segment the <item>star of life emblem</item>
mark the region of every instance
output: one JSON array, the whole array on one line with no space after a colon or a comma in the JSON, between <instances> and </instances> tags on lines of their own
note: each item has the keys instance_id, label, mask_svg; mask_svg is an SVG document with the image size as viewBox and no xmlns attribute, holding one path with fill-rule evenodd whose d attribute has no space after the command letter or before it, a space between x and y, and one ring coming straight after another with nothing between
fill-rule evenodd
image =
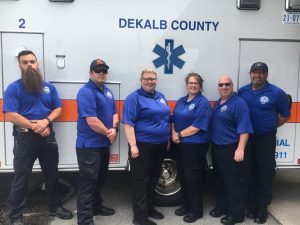
<instances>
[{"instance_id":1,"label":"star of life emblem","mask_svg":"<svg viewBox=\"0 0 300 225\"><path fill-rule=\"evenodd\" d=\"M161 67L159 66L164 66L164 73L167 74L173 74L173 67L175 66L180 69L182 68L185 63L182 59L178 58L185 53L185 49L182 45L175 47L174 44L174 40L172 39L165 39L165 43L163 47L157 44L156 45L153 50L153 52L157 54L159 57L154 60L153 61L154 66L157 68Z\"/></svg>"}]
</instances>

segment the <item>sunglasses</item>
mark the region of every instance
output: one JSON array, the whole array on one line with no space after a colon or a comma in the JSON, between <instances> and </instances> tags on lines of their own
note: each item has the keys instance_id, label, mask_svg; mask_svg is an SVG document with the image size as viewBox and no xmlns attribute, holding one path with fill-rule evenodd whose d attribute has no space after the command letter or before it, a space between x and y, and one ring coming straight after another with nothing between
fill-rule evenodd
<instances>
[{"instance_id":1,"label":"sunglasses","mask_svg":"<svg viewBox=\"0 0 300 225\"><path fill-rule=\"evenodd\" d=\"M104 68L95 68L93 71L96 73L100 73L107 74L108 70Z\"/></svg>"},{"instance_id":2,"label":"sunglasses","mask_svg":"<svg viewBox=\"0 0 300 225\"><path fill-rule=\"evenodd\" d=\"M218 83L218 87L224 87L222 86L228 87L232 84L230 83Z\"/></svg>"}]
</instances>

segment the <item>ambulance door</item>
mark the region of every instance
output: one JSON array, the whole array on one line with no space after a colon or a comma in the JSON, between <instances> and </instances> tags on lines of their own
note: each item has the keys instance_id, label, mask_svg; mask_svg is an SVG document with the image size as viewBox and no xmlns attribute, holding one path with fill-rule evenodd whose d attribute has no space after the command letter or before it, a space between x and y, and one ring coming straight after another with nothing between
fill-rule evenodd
<instances>
[{"instance_id":1,"label":"ambulance door","mask_svg":"<svg viewBox=\"0 0 300 225\"><path fill-rule=\"evenodd\" d=\"M59 170L77 170L78 166L76 154L77 121L78 114L77 113L77 108L76 97L79 90L86 82L64 81L49 81L55 85L62 101L63 105L63 113L61 117L57 121L55 124L55 128L56 136L59 147L60 160L59 161ZM123 132L119 132L118 138L114 144L110 146L110 169L124 169L127 163L127 143L126 146L126 151L120 151L121 139L123 136L120 134ZM120 107L120 82L107 82L106 84L113 93L119 111Z\"/></svg>"},{"instance_id":2,"label":"ambulance door","mask_svg":"<svg viewBox=\"0 0 300 225\"><path fill-rule=\"evenodd\" d=\"M269 73L268 78L269 82L274 84L283 89L286 93L291 95L293 101L292 116L289 122L278 129L276 153L277 166L284 167L291 167L299 166L300 150L300 141L296 139L296 133L300 133L299 120L299 116L297 116L299 109L299 96L298 92L299 88L299 77L300 41L288 40L269 40L247 39L240 39L240 52L238 78L238 88L250 82L249 71L251 66L254 62L261 61L266 63L269 68Z\"/></svg>"},{"instance_id":3,"label":"ambulance door","mask_svg":"<svg viewBox=\"0 0 300 225\"><path fill-rule=\"evenodd\" d=\"M43 34L35 33L8 33L4 32L1 33L2 41L1 61L2 69L2 74L3 90L1 91L1 95L5 90L10 83L20 78L20 71L17 56L19 52L26 49L31 50L36 54L41 72L44 77L44 69ZM4 122L4 133L5 137L4 150L5 154L4 159L5 160L4 165L7 169L12 169L13 161L13 145L12 128L12 124L8 122Z\"/></svg>"}]
</instances>

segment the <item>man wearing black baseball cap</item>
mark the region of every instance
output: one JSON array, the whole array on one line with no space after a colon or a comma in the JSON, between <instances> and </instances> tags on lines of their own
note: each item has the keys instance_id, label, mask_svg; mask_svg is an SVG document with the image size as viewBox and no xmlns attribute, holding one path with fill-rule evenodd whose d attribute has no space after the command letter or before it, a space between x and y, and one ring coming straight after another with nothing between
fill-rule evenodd
<instances>
[{"instance_id":1,"label":"man wearing black baseball cap","mask_svg":"<svg viewBox=\"0 0 300 225\"><path fill-rule=\"evenodd\" d=\"M258 62L254 63L251 67L250 72L252 72L256 70L260 70L265 73L268 74L268 67L265 63L261 62Z\"/></svg>"},{"instance_id":2,"label":"man wearing black baseball cap","mask_svg":"<svg viewBox=\"0 0 300 225\"><path fill-rule=\"evenodd\" d=\"M80 89L77 95L78 115L76 150L80 174L79 179L77 206L77 211L78 225L94 225L93 216L98 215L105 216L109 216L115 213L114 209L108 208L102 205L101 191L107 174L108 168L110 151L109 146L115 142L118 130L118 117L115 100L112 92L105 84L108 74L109 67L102 59L96 59L91 62L89 74L91 79Z\"/></svg>"},{"instance_id":3,"label":"man wearing black baseball cap","mask_svg":"<svg viewBox=\"0 0 300 225\"><path fill-rule=\"evenodd\" d=\"M237 94L246 101L249 107L251 120L255 134L251 135L249 141L251 149L251 171L250 175L248 205L249 210L247 214L247 218L253 218L255 223L262 224L266 222L268 215L267 206L271 204L272 196L272 183L275 172L276 163L275 159L276 137L277 127L281 126L288 121L290 114L289 104L287 95L283 90L267 81L268 73L268 66L262 62L256 62L251 66L250 75L251 83L240 88Z\"/></svg>"},{"instance_id":4,"label":"man wearing black baseball cap","mask_svg":"<svg viewBox=\"0 0 300 225\"><path fill-rule=\"evenodd\" d=\"M90 66L90 72L94 71L96 69L101 69L99 68L107 69L108 71L109 67L102 59L96 59L94 60L93 60Z\"/></svg>"}]
</instances>

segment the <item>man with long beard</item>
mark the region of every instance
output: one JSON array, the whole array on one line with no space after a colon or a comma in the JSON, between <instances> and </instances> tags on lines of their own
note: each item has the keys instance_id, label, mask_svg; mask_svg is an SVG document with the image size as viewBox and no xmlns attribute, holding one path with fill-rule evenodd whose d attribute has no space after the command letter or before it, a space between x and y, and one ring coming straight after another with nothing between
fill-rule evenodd
<instances>
[{"instance_id":1,"label":"man with long beard","mask_svg":"<svg viewBox=\"0 0 300 225\"><path fill-rule=\"evenodd\" d=\"M14 154L14 176L8 200L9 208L9 216L12 225L23 225L23 211L26 201L28 181L31 174L34 162L38 158L42 170L46 179L46 189L48 197L48 201L49 215L64 219L70 219L73 217L72 213L61 206L61 202L58 191L57 167L58 163L58 148L55 137L55 133L52 129L52 122L61 114L62 106L59 96L54 86L50 83L44 82L39 70L36 56L32 51L24 50L18 54L19 67L22 75L21 78L15 81L8 86L4 94L4 101L3 110L6 120L14 124L13 128L14 144L13 152Z\"/></svg>"}]
</instances>

